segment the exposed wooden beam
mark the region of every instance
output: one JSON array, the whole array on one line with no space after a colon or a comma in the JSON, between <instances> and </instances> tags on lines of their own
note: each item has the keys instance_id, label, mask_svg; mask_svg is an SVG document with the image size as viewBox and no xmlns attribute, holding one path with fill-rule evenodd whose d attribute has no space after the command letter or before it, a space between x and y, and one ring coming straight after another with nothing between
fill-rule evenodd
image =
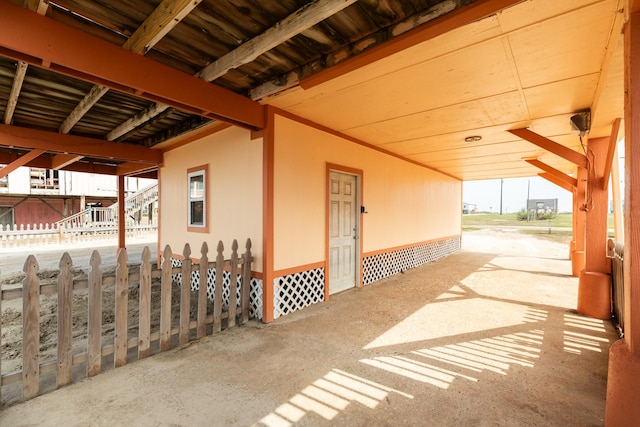
<instances>
[{"instance_id":1,"label":"exposed wooden beam","mask_svg":"<svg viewBox=\"0 0 640 427\"><path fill-rule=\"evenodd\" d=\"M51 168L56 170L64 168L69 165L82 159L84 156L80 155L66 154L63 153L55 155L52 159Z\"/></svg>"},{"instance_id":2,"label":"exposed wooden beam","mask_svg":"<svg viewBox=\"0 0 640 427\"><path fill-rule=\"evenodd\" d=\"M117 166L101 163L97 163L86 161L80 161L69 164L60 170L90 173L117 176ZM41 156L30 161L22 166L39 168L52 169L53 157ZM0 152L0 164L9 164L20 157L16 152ZM140 173L136 173L135 176L138 177L157 179L157 170L150 170Z\"/></svg>"},{"instance_id":3,"label":"exposed wooden beam","mask_svg":"<svg viewBox=\"0 0 640 427\"><path fill-rule=\"evenodd\" d=\"M141 173L146 172L157 169L157 165L152 165L134 162L127 162L121 164L116 167L116 174L126 176L137 175Z\"/></svg>"},{"instance_id":4,"label":"exposed wooden beam","mask_svg":"<svg viewBox=\"0 0 640 427\"><path fill-rule=\"evenodd\" d=\"M171 107L164 104L156 103L145 109L110 131L105 137L108 140L112 141L133 130L142 124L157 116L169 108Z\"/></svg>"},{"instance_id":5,"label":"exposed wooden beam","mask_svg":"<svg viewBox=\"0 0 640 427\"><path fill-rule=\"evenodd\" d=\"M0 54L5 56L48 68L55 72L99 84L153 101L170 105L178 109L202 116L220 120L252 129L262 128L264 124L264 109L262 105L230 91L211 84L172 68L50 19L32 13L9 2L0 2Z\"/></svg>"},{"instance_id":6,"label":"exposed wooden beam","mask_svg":"<svg viewBox=\"0 0 640 427\"><path fill-rule=\"evenodd\" d=\"M123 45L123 48L130 50L137 53L145 53L152 47L199 4L203 0L165 0L158 5L142 24ZM86 95L63 122L59 129L61 133L68 133L87 112L110 90L104 86L96 85Z\"/></svg>"},{"instance_id":7,"label":"exposed wooden beam","mask_svg":"<svg viewBox=\"0 0 640 427\"><path fill-rule=\"evenodd\" d=\"M557 143L526 128L517 129L507 131L523 139L568 161L571 162L580 167L587 168L587 157L567 147Z\"/></svg>"},{"instance_id":8,"label":"exposed wooden beam","mask_svg":"<svg viewBox=\"0 0 640 427\"><path fill-rule=\"evenodd\" d=\"M162 163L162 151L131 144L118 143L84 137L5 125L0 125L0 146L12 148L34 149L40 149L52 152L64 153L90 157L94 157L127 161L137 161L156 165Z\"/></svg>"},{"instance_id":9,"label":"exposed wooden beam","mask_svg":"<svg viewBox=\"0 0 640 427\"><path fill-rule=\"evenodd\" d=\"M5 166L0 170L0 178L7 176L7 175L20 167L25 165L32 160L36 158L46 151L42 149L34 149L28 153L24 154Z\"/></svg>"},{"instance_id":10,"label":"exposed wooden beam","mask_svg":"<svg viewBox=\"0 0 640 427\"><path fill-rule=\"evenodd\" d=\"M16 71L13 82L12 87L10 92L4 117L4 124L11 124L13 116L18 100L19 95L21 90L28 66L28 64L22 61L18 61Z\"/></svg>"},{"instance_id":11,"label":"exposed wooden beam","mask_svg":"<svg viewBox=\"0 0 640 427\"><path fill-rule=\"evenodd\" d=\"M163 0L154 10L144 22L124 44L123 47L132 51L144 54L149 50L180 22L186 16L195 8L200 4L202 0Z\"/></svg>"},{"instance_id":12,"label":"exposed wooden beam","mask_svg":"<svg viewBox=\"0 0 640 427\"><path fill-rule=\"evenodd\" d=\"M565 181L561 179L560 179L555 175L545 172L544 172L537 174L541 177L549 181L570 192L574 191L575 187L569 184Z\"/></svg>"},{"instance_id":13,"label":"exposed wooden beam","mask_svg":"<svg viewBox=\"0 0 640 427\"><path fill-rule=\"evenodd\" d=\"M605 162L605 167L602 185L602 188L606 190L608 188L609 178L611 174L612 166L613 162L618 160L613 158L616 152L617 144L619 140L619 134L621 130L621 119L617 118L614 122L612 128L608 143L607 156Z\"/></svg>"},{"instance_id":14,"label":"exposed wooden beam","mask_svg":"<svg viewBox=\"0 0 640 427\"><path fill-rule=\"evenodd\" d=\"M259 56L285 41L309 28L354 3L357 0L316 0L293 13L266 31L241 45L199 71L195 76L207 81L213 81L232 69L252 61ZM138 127L147 121L168 109L169 105L155 104L116 127L106 135L106 139L114 140Z\"/></svg>"},{"instance_id":15,"label":"exposed wooden beam","mask_svg":"<svg viewBox=\"0 0 640 427\"><path fill-rule=\"evenodd\" d=\"M13 83L5 111L4 120L4 124L11 124L13 116L25 77L28 66L27 62L18 61ZM47 0L29 0L27 5L28 9L36 12L41 15L45 15L49 4Z\"/></svg>"},{"instance_id":16,"label":"exposed wooden beam","mask_svg":"<svg viewBox=\"0 0 640 427\"><path fill-rule=\"evenodd\" d=\"M259 35L226 54L197 73L196 76L204 80L211 81L223 75L230 70L252 61L262 54L338 12L354 3L357 0L315 0L315 1L299 9Z\"/></svg>"},{"instance_id":17,"label":"exposed wooden beam","mask_svg":"<svg viewBox=\"0 0 640 427\"><path fill-rule=\"evenodd\" d=\"M448 13L443 14L412 30L392 38L386 42L370 48L356 56L351 57L333 66L307 77L300 81L300 86L305 89L310 88L350 72L413 46L441 35L460 27L497 13L504 9L522 2L524 0L477 0L467 5L459 6L462 2L451 0L435 6L435 8L444 7L448 9Z\"/></svg>"},{"instance_id":18,"label":"exposed wooden beam","mask_svg":"<svg viewBox=\"0 0 640 427\"><path fill-rule=\"evenodd\" d=\"M543 162L536 159L526 159L525 161L530 164L542 170L548 174L550 174L554 176L558 179L563 181L573 187L577 186L577 179L572 177L553 167Z\"/></svg>"}]
</instances>

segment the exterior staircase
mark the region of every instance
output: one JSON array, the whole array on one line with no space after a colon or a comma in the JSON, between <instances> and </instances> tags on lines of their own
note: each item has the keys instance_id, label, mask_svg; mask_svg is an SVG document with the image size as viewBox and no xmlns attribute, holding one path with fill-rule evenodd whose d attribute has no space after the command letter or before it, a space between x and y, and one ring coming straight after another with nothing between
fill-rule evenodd
<instances>
[{"instance_id":1,"label":"exterior staircase","mask_svg":"<svg viewBox=\"0 0 640 427\"><path fill-rule=\"evenodd\" d=\"M55 223L57 229L99 228L104 228L117 227L118 202L108 207L97 207L91 206L80 212L71 215ZM153 184L129 196L125 200L125 216L126 226L133 226L140 225L142 218L142 213L144 209L158 200L158 184ZM145 225L157 225L157 215L153 215Z\"/></svg>"}]
</instances>

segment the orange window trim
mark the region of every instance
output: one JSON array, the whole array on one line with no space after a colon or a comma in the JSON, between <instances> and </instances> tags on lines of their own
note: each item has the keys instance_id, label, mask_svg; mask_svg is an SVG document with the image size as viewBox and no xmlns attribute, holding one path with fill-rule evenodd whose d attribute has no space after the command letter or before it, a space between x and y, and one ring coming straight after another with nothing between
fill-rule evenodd
<instances>
[{"instance_id":1,"label":"orange window trim","mask_svg":"<svg viewBox=\"0 0 640 427\"><path fill-rule=\"evenodd\" d=\"M209 171L208 164L203 165L187 169L187 176L192 173L201 171L204 172L204 208L204 226L202 227L189 226L190 217L189 214L189 181L187 180L187 232L209 233L210 217L209 188Z\"/></svg>"}]
</instances>

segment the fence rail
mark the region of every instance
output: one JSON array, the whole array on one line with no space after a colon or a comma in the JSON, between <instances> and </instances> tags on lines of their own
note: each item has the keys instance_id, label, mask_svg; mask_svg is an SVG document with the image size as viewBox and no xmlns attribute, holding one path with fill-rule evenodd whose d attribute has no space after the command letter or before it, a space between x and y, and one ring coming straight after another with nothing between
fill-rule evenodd
<instances>
[{"instance_id":1,"label":"fence rail","mask_svg":"<svg viewBox=\"0 0 640 427\"><path fill-rule=\"evenodd\" d=\"M90 269L86 277L73 279L72 260L67 252L62 255L56 283L42 283L38 273L38 262L32 254L28 256L24 265L25 276L22 285L0 286L0 315L5 301L22 299L22 330L20 354L22 368L4 374L0 363L0 406L5 400L26 400L41 394L43 375L55 375L55 389L68 384L76 377L90 377L102 373L105 357L110 357L115 368L203 337L249 320L251 269L251 241L247 240L244 254L238 254L238 244L234 240L230 257L225 259L223 242L217 244L215 260L209 261L207 243L202 244L200 260L192 261L189 244L183 248L181 267L172 267L173 253L168 245L163 252L161 268L152 263L149 248L145 248L138 269L129 265L126 249L120 250L114 275L102 274L100 252L93 251L90 261ZM55 354L47 353L46 358L41 348L43 334L41 312L55 311L57 320ZM215 285L209 298L207 282L194 283L192 278L198 274L203 278L215 276ZM6 388L21 382L21 396L4 397ZM228 304L223 299L223 277L228 277ZM4 350L9 343L0 342L0 349ZM77 319L86 319L86 326ZM3 353L0 360L9 360ZM0 319L0 330L5 327ZM48 304L46 298L55 300Z\"/></svg>"},{"instance_id":2,"label":"fence rail","mask_svg":"<svg viewBox=\"0 0 640 427\"><path fill-rule=\"evenodd\" d=\"M88 225L82 226L78 225L70 228L63 227L59 227L55 224L41 224L14 226L7 225L6 227L0 226L0 248L7 248L44 245L99 240L113 238L117 238L118 232L117 225L113 223L98 225ZM157 234L157 225L127 225L125 228L126 236L129 237Z\"/></svg>"},{"instance_id":3,"label":"fence rail","mask_svg":"<svg viewBox=\"0 0 640 427\"><path fill-rule=\"evenodd\" d=\"M625 302L624 295L624 277L623 270L624 248L624 244L609 238L607 246L608 250L607 256L611 258L612 280L613 311L617 326L618 331L621 338L624 334L624 306Z\"/></svg>"}]
</instances>

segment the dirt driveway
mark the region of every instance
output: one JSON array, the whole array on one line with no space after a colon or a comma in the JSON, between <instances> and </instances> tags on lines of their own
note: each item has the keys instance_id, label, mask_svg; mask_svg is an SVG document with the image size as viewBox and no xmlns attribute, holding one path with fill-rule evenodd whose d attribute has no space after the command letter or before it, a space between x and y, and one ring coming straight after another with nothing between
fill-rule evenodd
<instances>
[{"instance_id":1,"label":"dirt driveway","mask_svg":"<svg viewBox=\"0 0 640 427\"><path fill-rule=\"evenodd\" d=\"M609 323L574 314L578 280L570 276L567 244L541 240L512 232L482 230L464 233L462 252L360 289L333 296L329 301L279 319L268 325L254 323L217 334L192 345L160 354L0 411L0 426L35 425L176 425L193 426L254 425L274 427L294 425L395 426L592 426L603 425L608 349L617 336Z\"/></svg>"}]
</instances>

